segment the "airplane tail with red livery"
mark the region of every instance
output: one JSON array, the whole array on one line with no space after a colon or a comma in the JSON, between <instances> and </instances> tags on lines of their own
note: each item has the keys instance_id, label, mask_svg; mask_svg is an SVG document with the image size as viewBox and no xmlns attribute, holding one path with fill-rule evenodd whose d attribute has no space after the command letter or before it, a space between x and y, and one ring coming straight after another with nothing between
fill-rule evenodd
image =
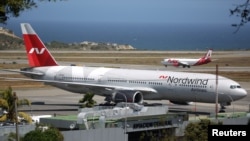
<instances>
[{"instance_id":1,"label":"airplane tail with red livery","mask_svg":"<svg viewBox=\"0 0 250 141\"><path fill-rule=\"evenodd\" d=\"M211 58L213 49L209 49L205 55L200 58L191 59L185 58L169 58L165 59L162 61L161 62L163 65L167 67L169 65L177 67L182 66L183 66L183 68L187 67L190 68L190 66L196 66L206 64L212 61Z\"/></svg>"},{"instance_id":2,"label":"airplane tail with red livery","mask_svg":"<svg viewBox=\"0 0 250 141\"><path fill-rule=\"evenodd\" d=\"M50 66L56 66L58 65L54 58L50 53L42 41L33 29L30 24L26 23L21 23L21 28L23 36L25 46L28 59L30 68L31 67L35 67Z\"/></svg>"},{"instance_id":3,"label":"airplane tail with red livery","mask_svg":"<svg viewBox=\"0 0 250 141\"><path fill-rule=\"evenodd\" d=\"M205 64L206 64L212 61L211 59L212 53L213 50L211 49L207 50L209 51L204 55L205 56L201 58L197 61L198 62L193 65L195 66Z\"/></svg>"}]
</instances>

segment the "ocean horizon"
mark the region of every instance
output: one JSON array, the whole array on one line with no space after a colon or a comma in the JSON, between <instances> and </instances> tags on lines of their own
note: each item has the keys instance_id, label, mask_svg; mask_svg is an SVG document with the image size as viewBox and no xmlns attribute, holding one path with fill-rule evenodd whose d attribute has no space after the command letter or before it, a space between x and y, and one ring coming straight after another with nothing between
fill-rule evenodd
<instances>
[{"instance_id":1,"label":"ocean horizon","mask_svg":"<svg viewBox=\"0 0 250 141\"><path fill-rule=\"evenodd\" d=\"M32 26L36 32L44 42L57 41L67 43L79 43L84 41L99 42L113 43L122 44L128 44L139 50L164 50L168 51L173 50L173 51L184 50L206 50L209 48L216 50L250 50L250 41L249 39L250 29L249 25L241 28L237 33L232 33L236 30L229 23L221 24L149 24L140 24L108 23L81 23L41 22L31 22ZM13 22L6 25L6 28L13 30L17 36L22 37L21 33L20 24L19 22Z\"/></svg>"}]
</instances>

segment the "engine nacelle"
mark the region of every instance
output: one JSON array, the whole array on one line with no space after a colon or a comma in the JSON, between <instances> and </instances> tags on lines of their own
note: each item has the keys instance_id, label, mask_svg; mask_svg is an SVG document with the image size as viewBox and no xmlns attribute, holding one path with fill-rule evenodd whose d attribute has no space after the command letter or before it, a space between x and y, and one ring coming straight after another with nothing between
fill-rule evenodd
<instances>
[{"instance_id":1,"label":"engine nacelle","mask_svg":"<svg viewBox=\"0 0 250 141\"><path fill-rule=\"evenodd\" d=\"M179 105L192 105L194 103L192 102L186 102L174 101L170 101L171 103Z\"/></svg>"},{"instance_id":2,"label":"engine nacelle","mask_svg":"<svg viewBox=\"0 0 250 141\"><path fill-rule=\"evenodd\" d=\"M120 90L115 92L114 92L112 97L112 101L116 102L114 103L122 102L126 102L135 103L142 104L143 102L143 97L142 93L138 91L126 90Z\"/></svg>"}]
</instances>

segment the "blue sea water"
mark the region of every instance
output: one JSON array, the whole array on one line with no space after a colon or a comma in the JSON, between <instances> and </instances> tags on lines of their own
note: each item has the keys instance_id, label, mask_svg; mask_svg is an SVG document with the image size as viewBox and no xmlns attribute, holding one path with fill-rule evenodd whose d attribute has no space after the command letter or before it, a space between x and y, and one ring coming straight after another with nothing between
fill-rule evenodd
<instances>
[{"instance_id":1,"label":"blue sea water","mask_svg":"<svg viewBox=\"0 0 250 141\"><path fill-rule=\"evenodd\" d=\"M241 50L250 49L250 25L242 26L238 32L234 34L235 28L230 25L230 23L220 24L180 24L182 23L174 24L136 24L114 23L87 23L53 22L55 23L47 22L32 22L31 24L40 37L44 42L59 41L67 43L80 42L85 41L102 42L106 42L122 44L129 44L139 50L206 50L207 48L211 48L215 50ZM12 23L7 26L11 29L19 36L21 36L20 23Z\"/></svg>"}]
</instances>

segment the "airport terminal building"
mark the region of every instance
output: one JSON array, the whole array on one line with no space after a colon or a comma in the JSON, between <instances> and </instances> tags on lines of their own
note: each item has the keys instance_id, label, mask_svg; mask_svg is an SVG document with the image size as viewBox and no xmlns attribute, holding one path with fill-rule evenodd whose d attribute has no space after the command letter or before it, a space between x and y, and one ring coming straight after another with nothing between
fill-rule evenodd
<instances>
[{"instance_id":1,"label":"airport terminal building","mask_svg":"<svg viewBox=\"0 0 250 141\"><path fill-rule=\"evenodd\" d=\"M78 116L69 116L64 118L60 117L46 118L42 118L39 122L53 125L61 130L66 140L75 141L84 140L88 141L105 140L113 141L122 140L130 141L147 140L151 140L152 137L157 138L162 138L167 135L173 137L182 137L184 134L183 127L188 120L186 113L170 113L167 106L163 105L153 106L144 106L133 103L121 103L115 107L109 106L99 106L92 108L88 108L80 109Z\"/></svg>"}]
</instances>

